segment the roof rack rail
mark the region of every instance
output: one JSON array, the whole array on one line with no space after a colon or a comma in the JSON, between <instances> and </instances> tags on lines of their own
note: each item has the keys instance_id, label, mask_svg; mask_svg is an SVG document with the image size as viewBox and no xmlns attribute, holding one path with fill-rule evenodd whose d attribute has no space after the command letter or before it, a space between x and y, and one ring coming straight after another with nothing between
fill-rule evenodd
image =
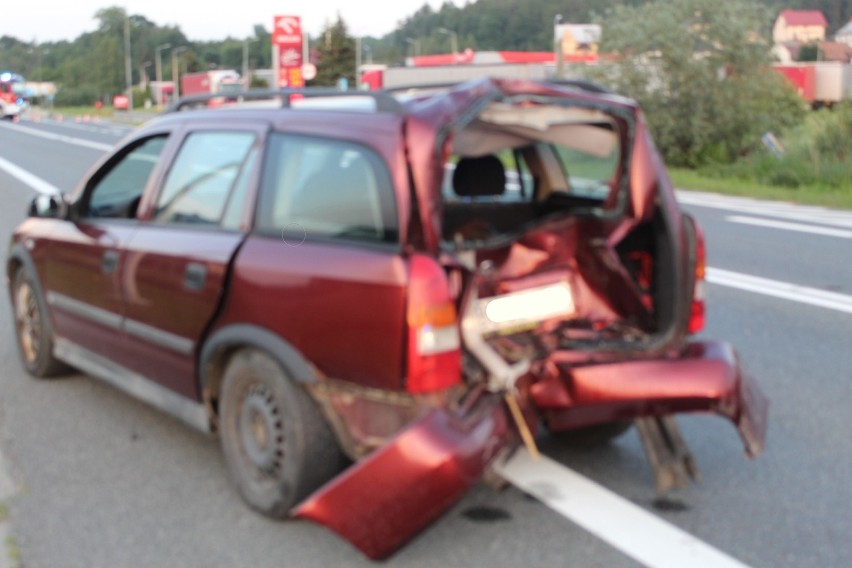
<instances>
[{"instance_id":1,"label":"roof rack rail","mask_svg":"<svg viewBox=\"0 0 852 568\"><path fill-rule=\"evenodd\" d=\"M222 93L211 93L181 97L166 110L167 114L195 108L202 105L206 106L211 100L221 100L232 101L237 103L255 101L270 101L280 100L281 108L290 108L293 101L308 98L335 98L358 97L372 99L375 103L375 111L380 112L386 112L398 114L404 113L404 109L401 103L390 94L384 91L363 91L359 90L345 91L330 88L314 87L298 88L268 89L238 91Z\"/></svg>"},{"instance_id":2,"label":"roof rack rail","mask_svg":"<svg viewBox=\"0 0 852 568\"><path fill-rule=\"evenodd\" d=\"M592 81L581 79L541 79L540 82L555 84L598 94L615 94L614 92ZM466 81L457 81L455 82L445 82L429 84L427 83L408 84L385 88L384 91L390 93L402 93L406 91L449 89L464 83Z\"/></svg>"},{"instance_id":3,"label":"roof rack rail","mask_svg":"<svg viewBox=\"0 0 852 568\"><path fill-rule=\"evenodd\" d=\"M581 79L552 79L548 81L561 86L565 86L594 93L611 95L616 93L599 84L592 81Z\"/></svg>"}]
</instances>

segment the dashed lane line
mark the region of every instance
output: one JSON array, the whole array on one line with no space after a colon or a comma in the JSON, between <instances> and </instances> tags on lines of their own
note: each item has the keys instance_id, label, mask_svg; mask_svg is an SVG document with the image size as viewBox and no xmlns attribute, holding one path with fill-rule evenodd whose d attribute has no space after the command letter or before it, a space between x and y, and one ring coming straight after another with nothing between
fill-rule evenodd
<instances>
[{"instance_id":1,"label":"dashed lane line","mask_svg":"<svg viewBox=\"0 0 852 568\"><path fill-rule=\"evenodd\" d=\"M61 142L101 151L107 151L112 149L114 145L101 143L80 138L53 133L23 126L17 124L0 122L0 128L10 129L25 134L57 142Z\"/></svg>"}]
</instances>

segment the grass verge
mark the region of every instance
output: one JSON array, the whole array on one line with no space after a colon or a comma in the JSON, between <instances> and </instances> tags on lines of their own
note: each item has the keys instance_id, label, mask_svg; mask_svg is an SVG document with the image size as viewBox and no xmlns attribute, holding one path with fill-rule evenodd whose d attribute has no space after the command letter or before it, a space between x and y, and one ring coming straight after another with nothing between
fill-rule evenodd
<instances>
[{"instance_id":1,"label":"grass verge","mask_svg":"<svg viewBox=\"0 0 852 568\"><path fill-rule=\"evenodd\" d=\"M695 170L673 167L668 170L674 186L679 189L703 191L762 199L847 209L852 209L852 192L840 189L814 185L801 185L796 188L779 187L762 184L755 181L732 177L708 177Z\"/></svg>"}]
</instances>

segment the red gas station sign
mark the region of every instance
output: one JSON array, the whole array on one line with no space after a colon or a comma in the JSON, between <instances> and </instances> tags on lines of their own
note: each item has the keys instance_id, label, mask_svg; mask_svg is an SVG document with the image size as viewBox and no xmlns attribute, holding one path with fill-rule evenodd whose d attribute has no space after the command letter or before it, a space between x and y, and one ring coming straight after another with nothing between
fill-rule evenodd
<instances>
[{"instance_id":1,"label":"red gas station sign","mask_svg":"<svg viewBox=\"0 0 852 568\"><path fill-rule=\"evenodd\" d=\"M284 16L275 16L272 37L272 44L273 58L276 68L276 78L278 87L282 88L289 87L304 87L304 81L302 74L302 64L304 63L302 55L303 45L303 37L300 16Z\"/></svg>"}]
</instances>

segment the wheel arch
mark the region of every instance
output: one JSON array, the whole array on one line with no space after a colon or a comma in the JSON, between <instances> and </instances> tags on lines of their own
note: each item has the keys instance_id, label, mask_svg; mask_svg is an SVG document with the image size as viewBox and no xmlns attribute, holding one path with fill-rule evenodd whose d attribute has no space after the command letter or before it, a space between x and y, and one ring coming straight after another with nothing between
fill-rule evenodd
<instances>
[{"instance_id":1,"label":"wheel arch","mask_svg":"<svg viewBox=\"0 0 852 568\"><path fill-rule=\"evenodd\" d=\"M199 359L199 391L212 424L218 429L218 399L225 370L228 362L233 354L242 348L256 348L267 353L299 384L305 385L318 382L317 372L295 347L272 331L253 324L231 324L216 331L204 342Z\"/></svg>"},{"instance_id":2,"label":"wheel arch","mask_svg":"<svg viewBox=\"0 0 852 568\"><path fill-rule=\"evenodd\" d=\"M47 299L41 284L40 277L34 261L29 251L20 243L15 243L10 249L6 264L7 282L7 288L11 298L14 302L13 296L14 292L12 288L15 275L22 268L28 272L37 296L38 301L44 303L44 307L47 308L46 303ZM46 322L48 326L48 333L53 333L52 313L46 309L48 317Z\"/></svg>"}]
</instances>

